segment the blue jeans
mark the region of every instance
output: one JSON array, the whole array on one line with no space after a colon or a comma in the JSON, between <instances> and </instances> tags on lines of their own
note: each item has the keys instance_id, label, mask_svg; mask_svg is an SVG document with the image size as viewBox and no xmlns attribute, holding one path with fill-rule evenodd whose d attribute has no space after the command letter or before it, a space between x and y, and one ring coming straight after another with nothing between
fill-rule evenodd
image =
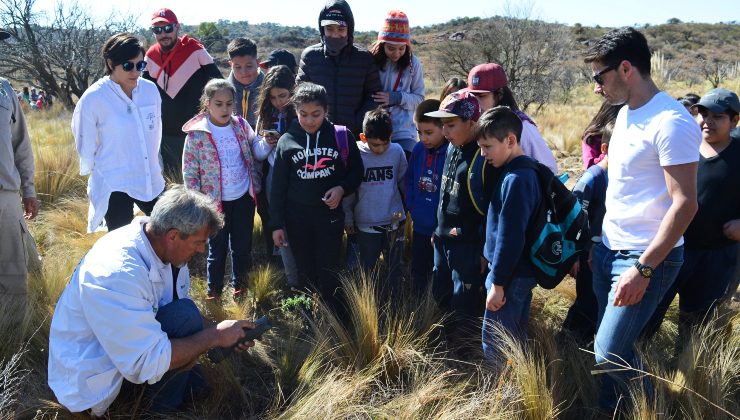
<instances>
[{"instance_id":1,"label":"blue jeans","mask_svg":"<svg viewBox=\"0 0 740 420\"><path fill-rule=\"evenodd\" d=\"M252 265L251 255L252 243L252 233L255 209L254 202L247 192L241 197L232 201L223 201L222 205L224 216L224 227L213 237L208 242L209 247L207 261L208 283L208 292L212 294L218 294L222 293L226 261L229 249L231 250L232 270L231 282L235 291L247 287L247 277Z\"/></svg>"},{"instance_id":2,"label":"blue jeans","mask_svg":"<svg viewBox=\"0 0 740 420\"><path fill-rule=\"evenodd\" d=\"M453 311L453 317L451 321L450 329L453 336L459 333L462 329L471 327L479 319L482 307L483 297L483 279L480 273L480 262L481 250L479 244L448 240L434 235L434 256L433 281L441 287L451 287L451 294L449 302L449 309ZM477 326L474 331L479 331Z\"/></svg>"},{"instance_id":3,"label":"blue jeans","mask_svg":"<svg viewBox=\"0 0 740 420\"><path fill-rule=\"evenodd\" d=\"M642 369L642 365L634 351L635 342L666 292L676 279L683 262L683 246L673 248L664 261L657 266L642 299L636 304L624 307L617 307L613 305L616 292L616 285L621 274L631 268L644 251L612 250L600 243L592 248L593 287L599 308L596 337L594 345L595 356L597 366L608 371L602 375L602 387L598 404L603 408L612 411L616 406L620 395L628 396L628 382L640 375L632 370L622 370L611 363L623 365L628 364L635 369ZM647 377L643 377L643 388L650 399L653 393L652 385Z\"/></svg>"},{"instance_id":4,"label":"blue jeans","mask_svg":"<svg viewBox=\"0 0 740 420\"><path fill-rule=\"evenodd\" d=\"M145 395L151 402L150 410L157 413L170 413L177 409L182 403L186 395L208 388L202 374L200 365L196 365L192 370L170 370L157 382L153 384L146 384ZM169 339L189 337L203 329L203 319L198 309L191 299L179 299L159 308L156 315L156 319L161 325L162 331L166 332Z\"/></svg>"},{"instance_id":5,"label":"blue jeans","mask_svg":"<svg viewBox=\"0 0 740 420\"><path fill-rule=\"evenodd\" d=\"M527 328L533 289L537 284L534 277L514 277L504 291L506 302L499 310L493 312L485 308L482 332L482 345L485 357L489 360L500 363L501 357L496 342L499 337L493 328L495 324L506 330L513 336L522 342L527 339Z\"/></svg>"}]
</instances>

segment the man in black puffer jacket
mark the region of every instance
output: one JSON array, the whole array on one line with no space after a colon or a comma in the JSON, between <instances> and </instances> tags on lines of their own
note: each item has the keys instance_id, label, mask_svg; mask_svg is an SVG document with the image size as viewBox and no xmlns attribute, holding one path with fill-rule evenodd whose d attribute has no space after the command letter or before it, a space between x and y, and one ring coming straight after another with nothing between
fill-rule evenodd
<instances>
[{"instance_id":1,"label":"man in black puffer jacket","mask_svg":"<svg viewBox=\"0 0 740 420\"><path fill-rule=\"evenodd\" d=\"M354 18L350 7L345 0L328 0L319 16L319 27L321 42L305 49L302 54L296 81L300 82L309 81L322 86L326 89L329 99L329 118L333 123L347 126L356 136L360 133L364 114L377 106L370 95L382 90L377 67L370 52L353 44Z\"/></svg>"}]
</instances>

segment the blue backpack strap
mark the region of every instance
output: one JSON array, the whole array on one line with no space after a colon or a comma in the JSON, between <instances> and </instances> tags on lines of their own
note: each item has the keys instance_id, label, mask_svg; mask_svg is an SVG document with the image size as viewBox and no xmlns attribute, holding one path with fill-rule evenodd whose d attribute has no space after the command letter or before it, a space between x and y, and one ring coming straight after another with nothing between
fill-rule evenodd
<instances>
[{"instance_id":1,"label":"blue backpack strap","mask_svg":"<svg viewBox=\"0 0 740 420\"><path fill-rule=\"evenodd\" d=\"M334 125L336 143L343 164L346 168L348 164L349 152L348 137L347 130L346 126L340 125Z\"/></svg>"}]
</instances>

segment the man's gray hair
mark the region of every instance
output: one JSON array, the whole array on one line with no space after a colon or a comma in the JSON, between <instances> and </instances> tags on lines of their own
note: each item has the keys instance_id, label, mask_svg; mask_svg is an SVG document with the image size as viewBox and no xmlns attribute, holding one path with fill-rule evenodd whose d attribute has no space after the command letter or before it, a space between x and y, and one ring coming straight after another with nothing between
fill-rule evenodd
<instances>
[{"instance_id":1,"label":"man's gray hair","mask_svg":"<svg viewBox=\"0 0 740 420\"><path fill-rule=\"evenodd\" d=\"M182 185L175 185L162 194L157 201L151 213L149 224L154 235L163 235L172 229L178 230L182 237L187 237L195 233L203 227L208 226L211 236L215 235L224 225L223 215L218 210L216 203L208 196L200 192L186 188Z\"/></svg>"}]
</instances>

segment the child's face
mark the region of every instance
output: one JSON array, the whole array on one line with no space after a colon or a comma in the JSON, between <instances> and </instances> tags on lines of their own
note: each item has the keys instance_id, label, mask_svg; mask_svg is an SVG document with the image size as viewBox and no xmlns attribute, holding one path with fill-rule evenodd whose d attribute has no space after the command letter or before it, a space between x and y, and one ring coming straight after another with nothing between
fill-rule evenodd
<instances>
[{"instance_id":1,"label":"child's face","mask_svg":"<svg viewBox=\"0 0 740 420\"><path fill-rule=\"evenodd\" d=\"M216 91L210 99L206 101L206 106L212 123L218 126L226 126L230 123L234 108L234 98L232 93L230 90L222 89L223 90Z\"/></svg>"},{"instance_id":2,"label":"child's face","mask_svg":"<svg viewBox=\"0 0 740 420\"><path fill-rule=\"evenodd\" d=\"M731 130L737 126L738 122L738 117L731 119L727 113L715 113L705 108L701 107L696 118L702 130L702 140L710 144L722 142L729 139Z\"/></svg>"},{"instance_id":3,"label":"child's face","mask_svg":"<svg viewBox=\"0 0 740 420\"><path fill-rule=\"evenodd\" d=\"M401 45L396 45L385 42L383 46L386 57L392 62L397 63L400 58L405 54L407 46L405 44Z\"/></svg>"},{"instance_id":4,"label":"child's face","mask_svg":"<svg viewBox=\"0 0 740 420\"><path fill-rule=\"evenodd\" d=\"M478 92L474 93L480 104L482 112L484 112L496 106L496 101L493 92L487 92L477 93Z\"/></svg>"},{"instance_id":5,"label":"child's face","mask_svg":"<svg viewBox=\"0 0 740 420\"><path fill-rule=\"evenodd\" d=\"M312 134L316 133L322 125L326 115L326 109L316 102L311 102L298 105L296 112L299 124L307 133Z\"/></svg>"},{"instance_id":6,"label":"child's face","mask_svg":"<svg viewBox=\"0 0 740 420\"><path fill-rule=\"evenodd\" d=\"M252 83L257 78L258 72L258 63L255 57L247 55L243 56L237 56L232 58L229 62L232 71L236 80L245 85Z\"/></svg>"},{"instance_id":7,"label":"child's face","mask_svg":"<svg viewBox=\"0 0 740 420\"><path fill-rule=\"evenodd\" d=\"M442 127L432 122L421 122L416 124L420 142L428 149L435 149L441 145L444 141L445 136L444 136Z\"/></svg>"},{"instance_id":8,"label":"child's face","mask_svg":"<svg viewBox=\"0 0 740 420\"><path fill-rule=\"evenodd\" d=\"M368 138L364 140L368 146L368 147L373 154L380 155L386 152L390 146L390 140L383 140L375 138Z\"/></svg>"},{"instance_id":9,"label":"child's face","mask_svg":"<svg viewBox=\"0 0 740 420\"><path fill-rule=\"evenodd\" d=\"M279 111L282 112L288 103L290 99L290 91L287 89L276 87L270 89L269 95L269 99L272 106Z\"/></svg>"},{"instance_id":10,"label":"child's face","mask_svg":"<svg viewBox=\"0 0 740 420\"><path fill-rule=\"evenodd\" d=\"M453 117L451 118L442 118L443 128L443 134L454 146L458 147L467 143L472 139L474 128L476 123L472 120L464 121L459 117Z\"/></svg>"},{"instance_id":11,"label":"child's face","mask_svg":"<svg viewBox=\"0 0 740 420\"><path fill-rule=\"evenodd\" d=\"M500 140L492 136L482 135L477 141L481 155L488 163L498 168L503 166L510 161L512 146L511 142L516 143L516 139L513 134L509 133L505 139Z\"/></svg>"}]
</instances>

